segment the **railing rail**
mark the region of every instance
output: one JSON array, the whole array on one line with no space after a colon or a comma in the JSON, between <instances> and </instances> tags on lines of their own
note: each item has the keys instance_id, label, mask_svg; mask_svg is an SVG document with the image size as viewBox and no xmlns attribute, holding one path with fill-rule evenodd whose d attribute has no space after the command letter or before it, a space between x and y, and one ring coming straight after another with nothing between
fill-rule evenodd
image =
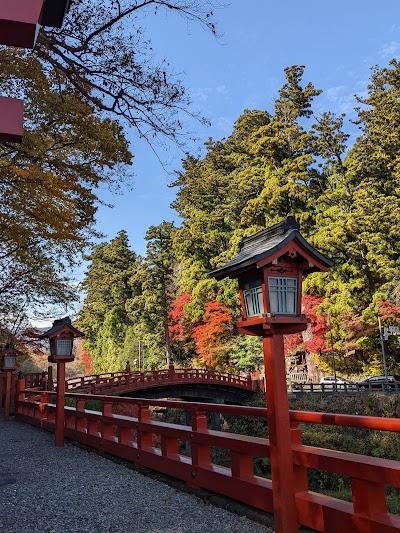
<instances>
[{"instance_id":1,"label":"railing rail","mask_svg":"<svg viewBox=\"0 0 400 533\"><path fill-rule=\"evenodd\" d=\"M187 483L219 493L266 511L272 512L273 486L271 480L259 477L254 473L254 458L269 458L269 439L222 432L208 429L206 413L223 413L238 416L267 418L267 409L263 408L208 404L163 400L150 400L75 393L67 393L66 397L72 405L65 408L65 436L75 441L180 479ZM387 512L385 486L400 487L400 462L302 445L299 423L312 423L400 432L400 421L395 419L323 413L290 411L292 446L297 514L299 524L324 532L342 531L346 533L366 532L393 533L400 530L400 516ZM56 393L25 389L19 391L16 403L16 418L54 432L55 425ZM347 476L351 478L352 502L347 502L308 490L307 472L309 467ZM152 408L178 408L191 414L191 422L183 425L155 421ZM223 467L212 462L210 450L217 447L229 451L230 465ZM101 411L95 411L84 408L88 401L98 400ZM182 441L187 443L185 454L179 446ZM122 409L123 414L115 413L116 408Z\"/></svg>"}]
</instances>

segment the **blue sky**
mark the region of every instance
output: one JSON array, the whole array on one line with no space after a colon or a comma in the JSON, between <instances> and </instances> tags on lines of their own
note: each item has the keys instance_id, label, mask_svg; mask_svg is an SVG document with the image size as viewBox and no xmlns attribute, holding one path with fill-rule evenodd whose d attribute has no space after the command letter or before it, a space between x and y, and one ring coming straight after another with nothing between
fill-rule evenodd
<instances>
[{"instance_id":1,"label":"blue sky","mask_svg":"<svg viewBox=\"0 0 400 533\"><path fill-rule=\"evenodd\" d=\"M305 1L232 0L229 6L214 11L222 37L216 40L209 32L176 16L161 14L146 20L147 36L151 38L155 50L169 61L174 71L182 75L193 101L193 109L197 109L211 121L211 127L206 128L195 122L187 125L200 139L198 143L188 146L192 154L202 150L204 141L211 137L218 139L230 135L234 123L245 108L271 110L278 90L284 82L284 67L296 64L306 65L304 82L310 81L325 93L316 100L316 111L351 112L355 103L354 94L362 94L366 89L371 65L385 66L392 57L398 56L400 48L400 8L398 2L388 0L379 7L376 2L361 0L326 2L311 0ZM144 235L149 226L173 220L179 225L179 219L169 206L174 197L174 190L166 187L174 177L164 170L148 146L127 132L134 155L134 185L132 191L124 190L121 196L111 196L104 190L101 197L115 205L115 209L99 208L97 227L111 240L121 228L127 230L132 248L139 253L145 253ZM161 157L168 162L169 172L179 169L182 155L171 146L168 151L160 151Z\"/></svg>"}]
</instances>

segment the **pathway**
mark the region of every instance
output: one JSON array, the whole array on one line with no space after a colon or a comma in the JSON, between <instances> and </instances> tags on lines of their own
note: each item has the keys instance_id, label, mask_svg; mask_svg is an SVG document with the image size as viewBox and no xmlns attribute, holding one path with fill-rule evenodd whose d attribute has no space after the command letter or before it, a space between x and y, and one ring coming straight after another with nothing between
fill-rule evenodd
<instances>
[{"instance_id":1,"label":"pathway","mask_svg":"<svg viewBox=\"0 0 400 533\"><path fill-rule=\"evenodd\" d=\"M271 533L270 528L205 503L192 495L180 492L162 483L149 478L131 469L108 460L94 453L87 452L69 443L63 448L55 448L54 436L46 432L12 420L8 422L0 421L0 532L9 533L205 533Z\"/></svg>"}]
</instances>

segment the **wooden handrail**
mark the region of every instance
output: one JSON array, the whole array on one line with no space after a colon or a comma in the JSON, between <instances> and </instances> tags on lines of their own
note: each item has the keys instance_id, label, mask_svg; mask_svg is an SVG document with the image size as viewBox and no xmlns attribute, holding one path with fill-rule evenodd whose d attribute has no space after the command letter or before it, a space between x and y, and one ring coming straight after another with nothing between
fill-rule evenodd
<instances>
[{"instance_id":1,"label":"wooden handrail","mask_svg":"<svg viewBox=\"0 0 400 533\"><path fill-rule=\"evenodd\" d=\"M114 396L66 393L66 397L75 401L75 407L65 407L65 434L68 438L135 463L181 479L190 484L220 493L263 510L272 511L273 486L270 480L255 476L253 462L256 457L269 458L269 439L229 433L208 429L206 413L219 412L233 415L266 418L267 408L159 400L149 400ZM292 452L295 480L296 506L299 524L323 532L342 531L346 533L373 531L392 533L400 530L400 517L387 512L386 504L385 485L400 487L400 462L302 445L298 423L312 423L400 432L399 420L395 419L326 413L290 411L292 426ZM55 392L39 392L33 389L18 390L16 405L16 418L54 432L55 423ZM308 491L307 472L309 468L323 470L350 477L353 497L352 503ZM153 420L151 407L167 407L191 411L191 425L179 425ZM229 450L230 466L224 467L212 463L210 451L214 447ZM113 405L131 405L135 412L134 416L113 413ZM100 401L101 411L86 410L85 403L94 400ZM190 443L190 455L181 454L178 444L181 440Z\"/></svg>"}]
</instances>

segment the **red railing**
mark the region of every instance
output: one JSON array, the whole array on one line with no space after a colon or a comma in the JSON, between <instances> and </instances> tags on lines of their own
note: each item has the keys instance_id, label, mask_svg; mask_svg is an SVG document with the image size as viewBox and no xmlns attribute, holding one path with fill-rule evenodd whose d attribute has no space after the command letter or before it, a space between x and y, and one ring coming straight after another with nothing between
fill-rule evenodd
<instances>
[{"instance_id":1,"label":"red railing","mask_svg":"<svg viewBox=\"0 0 400 533\"><path fill-rule=\"evenodd\" d=\"M193 369L175 369L172 365L169 369L141 372L125 373L127 372L118 372L106 374L100 374L70 379L66 381L66 390L72 390L89 391L93 394L107 394L154 387L165 385L171 385L179 383L188 383L205 384L216 383L236 387L247 390L254 390L250 376L243 377L243 376L209 370Z\"/></svg>"},{"instance_id":2,"label":"red railing","mask_svg":"<svg viewBox=\"0 0 400 533\"><path fill-rule=\"evenodd\" d=\"M213 413L267 418L267 409L259 408L158 400L149 400L70 393L65 396L72 405L65 408L65 436L73 440L130 461L137 465L150 468L180 479L191 485L198 486L235 499L262 510L272 512L273 487L271 480L254 475L254 458L269 458L269 439L234 434L208 429L206 413ZM358 532L391 533L400 531L400 516L387 513L385 485L400 488L400 462L302 445L299 423L312 423L400 432L400 421L396 419L291 411L290 415L292 424L292 446L297 514L299 524L327 533L337 532L352 533ZM24 390L19 392L16 404L16 418L51 431L55 428L55 401L55 393ZM348 502L308 490L307 472L309 468L350 476L353 501ZM161 422L154 419L152 408L177 408L191 413L191 425L183 425ZM225 468L212 462L210 448L229 450L230 466ZM85 410L85 403L97 400L102 411ZM186 445L187 454L179 448L183 441ZM125 414L115 414L116 408Z\"/></svg>"},{"instance_id":3,"label":"red railing","mask_svg":"<svg viewBox=\"0 0 400 533\"><path fill-rule=\"evenodd\" d=\"M42 388L42 373L25 373L24 375L25 383L27 388ZM13 372L11 375L11 385L10 408L14 408L15 384L18 372ZM3 405L3 396L5 396L5 373L0 371L0 409Z\"/></svg>"}]
</instances>

